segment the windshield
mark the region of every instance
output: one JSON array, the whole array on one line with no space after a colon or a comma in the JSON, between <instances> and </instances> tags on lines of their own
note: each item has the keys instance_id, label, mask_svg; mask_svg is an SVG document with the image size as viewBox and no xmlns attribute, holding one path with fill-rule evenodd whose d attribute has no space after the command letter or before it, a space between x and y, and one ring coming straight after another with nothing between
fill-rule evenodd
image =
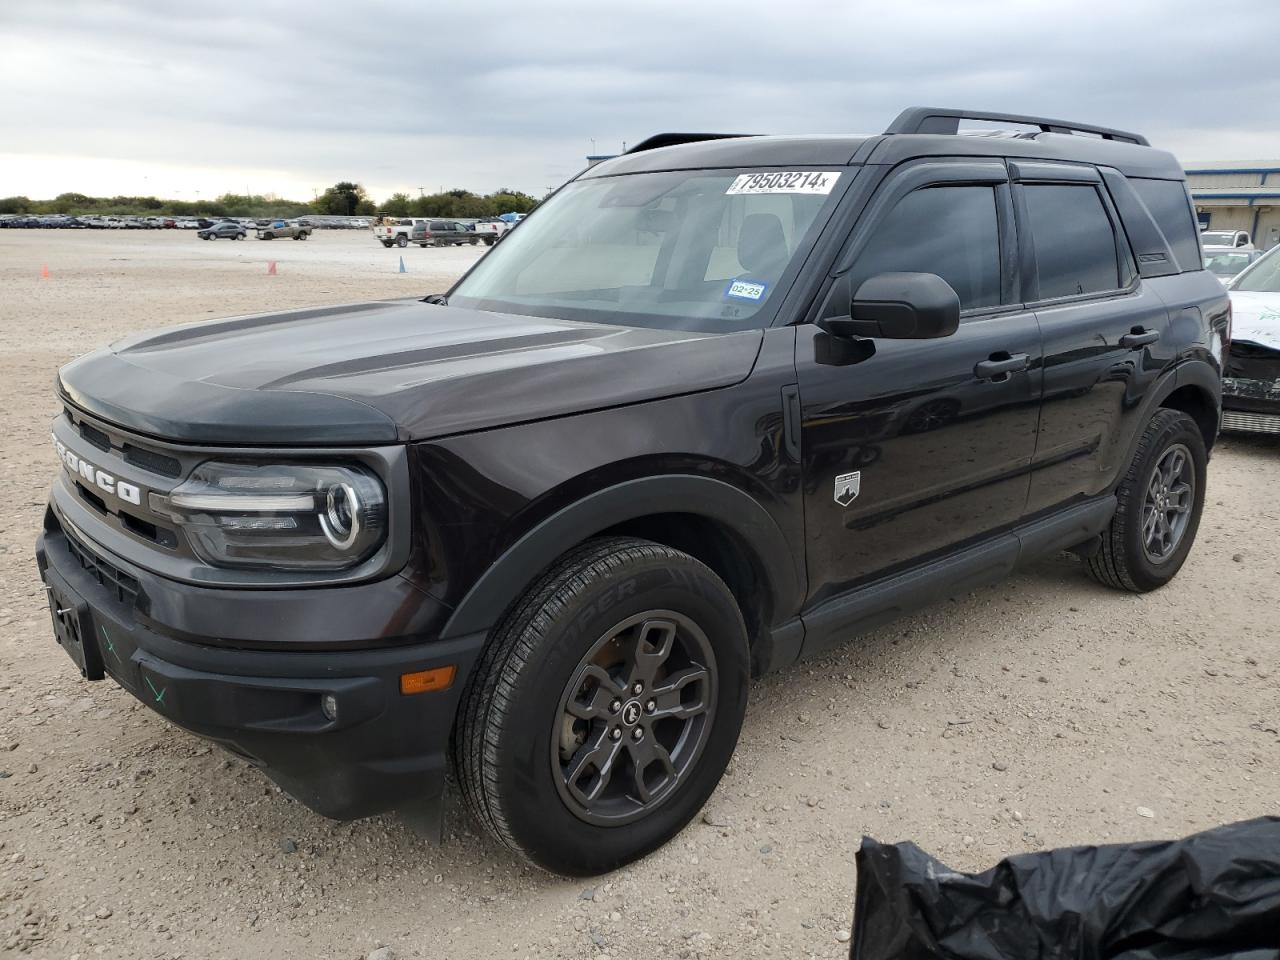
<instances>
[{"instance_id":1,"label":"windshield","mask_svg":"<svg viewBox=\"0 0 1280 960\"><path fill-rule=\"evenodd\" d=\"M1235 234L1231 232L1206 232L1201 234L1201 241L1203 246L1234 246Z\"/></svg>"},{"instance_id":2,"label":"windshield","mask_svg":"<svg viewBox=\"0 0 1280 960\"><path fill-rule=\"evenodd\" d=\"M1233 282L1231 289L1250 292L1280 293L1280 252L1280 247L1275 247L1256 262Z\"/></svg>"},{"instance_id":3,"label":"windshield","mask_svg":"<svg viewBox=\"0 0 1280 960\"><path fill-rule=\"evenodd\" d=\"M1206 255L1204 261L1204 267L1217 276L1229 278L1241 272L1251 261L1250 255L1243 253L1223 253Z\"/></svg>"},{"instance_id":4,"label":"windshield","mask_svg":"<svg viewBox=\"0 0 1280 960\"><path fill-rule=\"evenodd\" d=\"M780 299L780 281L788 280L810 245L851 171L819 170L772 172L733 170L702 170L647 173L582 180L567 185L501 242L449 293L450 304L503 312L597 322L722 332L768 325Z\"/></svg>"}]
</instances>

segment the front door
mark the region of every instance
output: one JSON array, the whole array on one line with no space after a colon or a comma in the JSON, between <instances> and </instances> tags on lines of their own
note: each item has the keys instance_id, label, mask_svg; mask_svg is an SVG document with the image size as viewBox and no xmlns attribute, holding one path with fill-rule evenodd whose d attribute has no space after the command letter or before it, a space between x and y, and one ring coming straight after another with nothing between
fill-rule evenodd
<instances>
[{"instance_id":1,"label":"front door","mask_svg":"<svg viewBox=\"0 0 1280 960\"><path fill-rule=\"evenodd\" d=\"M829 316L870 276L893 271L930 272L948 281L960 297L963 318L956 334L935 340L836 340L811 323L798 328L796 361L801 405L801 429L810 607L863 582L1017 522L1024 512L1039 415L1042 349L1036 316L1020 304L1015 227L1006 168L1001 161L913 164L888 177L872 199L839 262L822 310Z\"/></svg>"}]
</instances>

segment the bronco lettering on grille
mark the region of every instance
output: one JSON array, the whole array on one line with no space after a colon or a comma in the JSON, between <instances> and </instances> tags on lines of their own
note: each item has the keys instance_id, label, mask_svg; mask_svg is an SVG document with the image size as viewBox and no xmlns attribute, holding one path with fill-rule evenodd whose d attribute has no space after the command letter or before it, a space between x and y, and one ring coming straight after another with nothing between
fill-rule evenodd
<instances>
[{"instance_id":1,"label":"bronco lettering on grille","mask_svg":"<svg viewBox=\"0 0 1280 960\"><path fill-rule=\"evenodd\" d=\"M141 488L122 480L118 479L77 455L51 433L51 437L57 454L71 474L104 491L134 505L141 505Z\"/></svg>"}]
</instances>

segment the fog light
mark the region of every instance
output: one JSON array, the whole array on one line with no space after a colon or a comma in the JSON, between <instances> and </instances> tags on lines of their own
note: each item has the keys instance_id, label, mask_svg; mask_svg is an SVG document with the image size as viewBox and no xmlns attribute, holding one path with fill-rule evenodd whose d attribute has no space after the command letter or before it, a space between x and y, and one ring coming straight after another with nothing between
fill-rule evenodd
<instances>
[{"instance_id":1,"label":"fog light","mask_svg":"<svg viewBox=\"0 0 1280 960\"><path fill-rule=\"evenodd\" d=\"M327 693L322 695L321 704L322 713L330 722L336 722L338 715L338 706L336 698L332 693Z\"/></svg>"}]
</instances>

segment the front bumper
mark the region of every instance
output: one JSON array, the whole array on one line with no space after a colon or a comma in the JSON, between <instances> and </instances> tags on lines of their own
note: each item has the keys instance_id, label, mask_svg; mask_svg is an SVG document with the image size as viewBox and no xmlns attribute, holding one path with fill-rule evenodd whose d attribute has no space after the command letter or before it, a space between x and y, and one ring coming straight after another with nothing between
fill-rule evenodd
<instances>
[{"instance_id":1,"label":"front bumper","mask_svg":"<svg viewBox=\"0 0 1280 960\"><path fill-rule=\"evenodd\" d=\"M318 813L337 819L352 819L400 807L418 814L437 810L445 782L450 734L462 685L484 642L482 634L443 641L426 637L400 637L394 646L372 638L367 649L325 650L323 630L303 649L247 649L172 622L159 623L147 612L222 607L229 622L242 618L241 609L253 611L264 646L298 617L310 623L350 623L353 597L375 585L284 591L231 590L182 584L136 568L62 525L51 509L37 547L37 561L50 598L57 636L90 680L108 676L163 717L250 760L293 796ZM411 695L399 692L402 673L455 665L454 684L447 690ZM336 698L337 715L330 720L320 706L326 693ZM388 636L385 626L371 624L371 638ZM263 607L264 596L275 593L278 602ZM423 593L421 604L436 603ZM74 626L57 628L59 619Z\"/></svg>"},{"instance_id":2,"label":"front bumper","mask_svg":"<svg viewBox=\"0 0 1280 960\"><path fill-rule=\"evenodd\" d=\"M1223 381L1223 430L1275 434L1280 434L1280 350L1250 342L1233 342L1224 370Z\"/></svg>"}]
</instances>

